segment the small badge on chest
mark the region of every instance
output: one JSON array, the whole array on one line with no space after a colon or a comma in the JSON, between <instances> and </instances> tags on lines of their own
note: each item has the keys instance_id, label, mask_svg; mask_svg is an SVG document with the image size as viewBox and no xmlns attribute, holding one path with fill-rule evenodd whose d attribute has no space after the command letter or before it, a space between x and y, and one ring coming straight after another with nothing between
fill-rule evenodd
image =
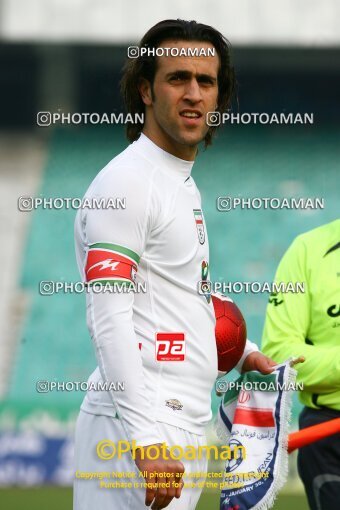
<instances>
[{"instance_id":1,"label":"small badge on chest","mask_svg":"<svg viewBox=\"0 0 340 510\"><path fill-rule=\"evenodd\" d=\"M198 238L201 245L204 244L205 240L205 232L203 218L202 210L200 209L195 209L193 210L198 236Z\"/></svg>"}]
</instances>

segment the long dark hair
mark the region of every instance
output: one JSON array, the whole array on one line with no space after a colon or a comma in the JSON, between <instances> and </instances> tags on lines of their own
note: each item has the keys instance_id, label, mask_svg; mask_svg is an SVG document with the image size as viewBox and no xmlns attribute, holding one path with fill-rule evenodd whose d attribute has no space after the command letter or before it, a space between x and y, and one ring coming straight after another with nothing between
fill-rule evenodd
<instances>
[{"instance_id":1,"label":"long dark hair","mask_svg":"<svg viewBox=\"0 0 340 510\"><path fill-rule=\"evenodd\" d=\"M140 42L139 47L157 48L164 40L175 40L208 42L212 44L219 55L220 63L218 74L218 101L216 111L223 113L230 106L236 85L234 69L231 62L229 41L218 31L210 26L192 21L170 19L162 21L153 26L144 36ZM123 76L121 82L121 91L127 111L134 119L135 115L145 113L145 106L139 93L138 86L142 78L147 79L152 86L157 68L156 57L151 55L144 55L137 58L129 58L123 69ZM143 123L131 123L126 124L126 136L131 142L138 139L143 128ZM205 147L211 144L213 135L218 127L210 127L204 139Z\"/></svg>"}]
</instances>

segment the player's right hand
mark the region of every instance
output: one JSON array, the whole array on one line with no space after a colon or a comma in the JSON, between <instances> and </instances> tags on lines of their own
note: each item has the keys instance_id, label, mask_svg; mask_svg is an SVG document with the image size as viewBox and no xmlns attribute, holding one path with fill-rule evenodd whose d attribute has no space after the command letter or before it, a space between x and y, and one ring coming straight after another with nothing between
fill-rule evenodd
<instances>
[{"instance_id":1,"label":"player's right hand","mask_svg":"<svg viewBox=\"0 0 340 510\"><path fill-rule=\"evenodd\" d=\"M152 450L154 453L155 447L159 449L159 456L157 460L152 460L148 459L144 448L144 456L143 453L143 448L139 448L136 452L135 462L138 468L141 472L145 472L145 479L147 484L145 501L146 507L151 505L151 510L160 510L168 506L174 497L179 498L183 487L182 477L184 472L184 465L180 461L171 459L169 455L169 451L166 450L166 455L163 455L162 444L155 444ZM166 487L158 486L158 484L166 484L170 487Z\"/></svg>"}]
</instances>

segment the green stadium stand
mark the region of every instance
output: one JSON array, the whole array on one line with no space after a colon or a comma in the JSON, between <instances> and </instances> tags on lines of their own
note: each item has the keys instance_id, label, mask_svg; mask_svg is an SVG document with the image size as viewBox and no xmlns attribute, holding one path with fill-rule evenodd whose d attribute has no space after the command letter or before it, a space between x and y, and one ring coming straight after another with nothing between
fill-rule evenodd
<instances>
[{"instance_id":1,"label":"green stadium stand","mask_svg":"<svg viewBox=\"0 0 340 510\"><path fill-rule=\"evenodd\" d=\"M201 192L205 217L209 232L211 279L215 281L272 281L279 260L296 235L334 219L338 216L339 133L333 129L295 126L228 126L220 132L213 146L206 151L200 149L193 175ZM80 392L54 392L46 394L37 393L35 385L38 380L59 381L85 381L96 364L85 318L85 295L78 294L38 295L39 280L80 281L75 259L73 231L76 210L38 210L34 211L23 258L21 285L30 294L31 304L24 325L19 345L8 397L2 406L10 406L20 403L22 408L77 411L84 394ZM61 128L54 131L50 141L49 157L40 190L41 197L82 197L91 181L104 165L127 146L122 127L88 128ZM216 207L217 196L244 197L319 197L325 199L325 208L311 211L291 210L236 210L228 212L219 212ZM260 342L268 294L234 294L233 297L245 315L249 338ZM214 410L219 401L214 397Z\"/></svg>"}]
</instances>

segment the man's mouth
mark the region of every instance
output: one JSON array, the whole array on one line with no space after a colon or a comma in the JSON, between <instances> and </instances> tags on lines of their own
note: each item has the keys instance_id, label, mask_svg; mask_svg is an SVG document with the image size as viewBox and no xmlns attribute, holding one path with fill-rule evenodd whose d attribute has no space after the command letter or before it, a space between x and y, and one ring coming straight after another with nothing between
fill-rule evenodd
<instances>
[{"instance_id":1,"label":"man's mouth","mask_svg":"<svg viewBox=\"0 0 340 510\"><path fill-rule=\"evenodd\" d=\"M180 112L180 115L183 117L191 119L196 119L202 117L202 113L196 110L184 110Z\"/></svg>"}]
</instances>

